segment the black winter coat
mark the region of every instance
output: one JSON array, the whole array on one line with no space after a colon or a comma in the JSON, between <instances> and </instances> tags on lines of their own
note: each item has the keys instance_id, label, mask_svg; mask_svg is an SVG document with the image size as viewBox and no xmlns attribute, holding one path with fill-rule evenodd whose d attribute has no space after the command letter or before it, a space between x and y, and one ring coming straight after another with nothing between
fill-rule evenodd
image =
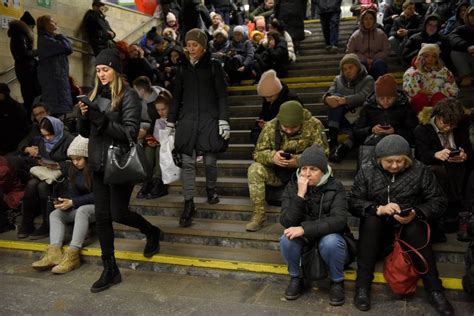
<instances>
[{"instance_id":1,"label":"black winter coat","mask_svg":"<svg viewBox=\"0 0 474 316\"><path fill-rule=\"evenodd\" d=\"M415 154L416 158L427 165L437 165L445 163L434 157L434 154L444 148L433 126L429 122L428 124L418 125L415 130L414 133L416 143ZM468 158L467 162L472 164L474 160L472 156L473 152L472 146L469 137L469 132L467 124L469 122L464 122L453 130L454 141L457 147L463 148Z\"/></svg>"},{"instance_id":2,"label":"black winter coat","mask_svg":"<svg viewBox=\"0 0 474 316\"><path fill-rule=\"evenodd\" d=\"M39 31L38 38L38 54L39 58L38 73L38 78L41 86L43 102L48 106L52 114L59 114L70 113L73 107L71 94L71 90L69 82L69 68L68 57L72 52L71 42L61 34L54 36L45 31Z\"/></svg>"},{"instance_id":3,"label":"black winter coat","mask_svg":"<svg viewBox=\"0 0 474 316\"><path fill-rule=\"evenodd\" d=\"M304 21L306 13L307 5L307 0L276 0L274 6L274 11L275 17L279 20L283 21L286 25L287 31L290 35L293 41L301 41L305 39L304 26Z\"/></svg>"},{"instance_id":4,"label":"black winter coat","mask_svg":"<svg viewBox=\"0 0 474 316\"><path fill-rule=\"evenodd\" d=\"M223 139L219 134L218 125L218 120L225 120L229 123L229 116L227 86L225 79L225 75L220 62L211 59L209 51L193 66L188 60L184 60L176 75L172 103L167 122L176 123L177 121L175 144L176 152L192 155L194 150L204 152L218 152L222 151L226 148L226 144Z\"/></svg>"},{"instance_id":5,"label":"black winter coat","mask_svg":"<svg viewBox=\"0 0 474 316\"><path fill-rule=\"evenodd\" d=\"M394 22L390 31L390 32L389 36L393 36L397 38L399 38L397 34L396 33L399 29L403 28L407 30L408 30L408 35L404 38L407 39L414 34L422 31L422 17L420 17L420 16L416 14L409 18L408 18L404 15L402 15L396 20Z\"/></svg>"},{"instance_id":6,"label":"black winter coat","mask_svg":"<svg viewBox=\"0 0 474 316\"><path fill-rule=\"evenodd\" d=\"M76 170L71 162L67 162L61 170L63 174L67 179L67 191L65 195L60 195L60 197L66 197L72 199L74 210L84 205L94 204L94 196L92 190L92 188L88 188L86 184L86 178L85 169L81 170ZM73 177L73 172L75 174Z\"/></svg>"},{"instance_id":7,"label":"black winter coat","mask_svg":"<svg viewBox=\"0 0 474 316\"><path fill-rule=\"evenodd\" d=\"M447 206L447 200L442 189L438 183L434 175L427 167L415 159L412 166L397 174L391 174L383 169L376 159L374 158L360 168L355 178L349 197L349 211L355 216L361 218L376 214L376 207L380 205L385 205L391 202L399 204L401 209L409 208L413 208L418 216L431 220L438 218L443 215Z\"/></svg>"},{"instance_id":8,"label":"black winter coat","mask_svg":"<svg viewBox=\"0 0 474 316\"><path fill-rule=\"evenodd\" d=\"M467 52L467 48L470 46L474 45L474 28L466 26L467 25L463 25L458 27L449 35L449 38L452 50L457 51L463 52Z\"/></svg>"},{"instance_id":9,"label":"black winter coat","mask_svg":"<svg viewBox=\"0 0 474 316\"><path fill-rule=\"evenodd\" d=\"M5 100L0 102L0 135L2 135L2 139L0 143L0 155L4 155L15 150L17 148L18 144L28 133L30 128L25 111L21 105L9 96L7 95Z\"/></svg>"},{"instance_id":10,"label":"black winter coat","mask_svg":"<svg viewBox=\"0 0 474 316\"><path fill-rule=\"evenodd\" d=\"M319 13L323 13L341 12L341 8L342 0L319 0L317 1L312 1L312 3L315 3Z\"/></svg>"},{"instance_id":11,"label":"black winter coat","mask_svg":"<svg viewBox=\"0 0 474 316\"><path fill-rule=\"evenodd\" d=\"M296 226L302 226L304 230L304 237L313 240L317 240L326 235L334 233L342 233L346 230L348 210L347 195L345 190L341 182L332 177L329 178L327 183L319 187L310 187L304 199L297 195L298 189L296 173L292 178L285 188L282 197L282 206L280 218L280 223L286 228ZM320 210L321 214L319 219Z\"/></svg>"},{"instance_id":12,"label":"black winter coat","mask_svg":"<svg viewBox=\"0 0 474 316\"><path fill-rule=\"evenodd\" d=\"M11 39L10 40L10 50L16 64L21 64L21 66L26 67L27 66L36 68L37 62L35 58L34 58L36 54L33 49L34 43L34 37L32 32L27 25L23 22L18 20L13 20L9 25L8 35Z\"/></svg>"},{"instance_id":13,"label":"black winter coat","mask_svg":"<svg viewBox=\"0 0 474 316\"><path fill-rule=\"evenodd\" d=\"M114 109L111 108L110 94L106 92L108 87L103 87L101 92L93 101L105 108L105 117L104 124L98 127L91 123L87 117L81 116L78 120L78 128L80 135L89 139L88 149L89 155L88 160L88 164L91 170L96 171L103 171L107 157L107 152L110 145L121 145L128 148L128 134L135 142L137 139L141 117L141 103L138 95L133 88L127 86L122 99L118 106Z\"/></svg>"},{"instance_id":14,"label":"black winter coat","mask_svg":"<svg viewBox=\"0 0 474 316\"><path fill-rule=\"evenodd\" d=\"M110 26L103 13L95 11L91 9L86 14L84 17L84 26L91 46L96 57L99 54L101 50L108 48L108 42L114 38L115 34L113 35L109 34L108 31L113 32Z\"/></svg>"},{"instance_id":15,"label":"black winter coat","mask_svg":"<svg viewBox=\"0 0 474 316\"><path fill-rule=\"evenodd\" d=\"M398 91L397 99L393 105L387 109L384 109L378 106L376 100L374 92L371 94L362 108L354 127L354 135L358 142L363 143L368 136L372 134L371 129L378 124L384 125L389 124L395 129L395 133L406 139L409 143L414 144L414 139L413 132L418 123L418 120L415 113L411 107L407 97L403 92Z\"/></svg>"},{"instance_id":16,"label":"black winter coat","mask_svg":"<svg viewBox=\"0 0 474 316\"><path fill-rule=\"evenodd\" d=\"M212 23L209 13L205 6L201 5L199 0L183 0L182 8L179 14L179 18L180 28L181 29L180 33L183 38L188 31L194 28L207 29ZM202 26L201 20L204 24Z\"/></svg>"},{"instance_id":17,"label":"black winter coat","mask_svg":"<svg viewBox=\"0 0 474 316\"><path fill-rule=\"evenodd\" d=\"M258 60L260 60L260 64L262 72L270 69L274 69L276 71L279 78L284 78L287 74L287 67L289 63L289 59L288 50L287 44L283 37L277 43L275 48L271 48L267 47L264 51L259 54Z\"/></svg>"}]
</instances>

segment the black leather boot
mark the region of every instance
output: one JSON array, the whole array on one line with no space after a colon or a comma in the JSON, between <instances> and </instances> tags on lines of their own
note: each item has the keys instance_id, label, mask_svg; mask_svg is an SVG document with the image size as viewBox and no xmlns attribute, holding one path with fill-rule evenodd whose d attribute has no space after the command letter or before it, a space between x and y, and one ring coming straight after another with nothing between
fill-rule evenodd
<instances>
[{"instance_id":1,"label":"black leather boot","mask_svg":"<svg viewBox=\"0 0 474 316\"><path fill-rule=\"evenodd\" d=\"M338 282L331 282L329 294L330 299L329 304L333 306L340 306L344 304L345 302L345 298L344 281Z\"/></svg>"},{"instance_id":2,"label":"black leather boot","mask_svg":"<svg viewBox=\"0 0 474 316\"><path fill-rule=\"evenodd\" d=\"M434 291L430 293L429 294L428 298L430 303L440 315L447 315L445 316L455 315L453 306L451 304L447 299L445 296L443 291Z\"/></svg>"},{"instance_id":3,"label":"black leather boot","mask_svg":"<svg viewBox=\"0 0 474 316\"><path fill-rule=\"evenodd\" d=\"M298 277L291 277L289 284L285 292L285 298L288 300L294 300L298 298L302 293L304 289L304 283L302 278Z\"/></svg>"},{"instance_id":4,"label":"black leather boot","mask_svg":"<svg viewBox=\"0 0 474 316\"><path fill-rule=\"evenodd\" d=\"M339 144L332 153L329 158L329 161L337 163L340 163L346 156L350 150L350 149L347 145L343 144Z\"/></svg>"},{"instance_id":5,"label":"black leather boot","mask_svg":"<svg viewBox=\"0 0 474 316\"><path fill-rule=\"evenodd\" d=\"M164 184L163 183L161 179L155 178L154 177L151 188L147 196L145 197L148 199L153 199L168 195L168 186Z\"/></svg>"},{"instance_id":6,"label":"black leather boot","mask_svg":"<svg viewBox=\"0 0 474 316\"><path fill-rule=\"evenodd\" d=\"M146 198L150 191L152 187L152 182L151 180L147 180L142 184L141 188L137 194L137 199L142 199Z\"/></svg>"},{"instance_id":7,"label":"black leather boot","mask_svg":"<svg viewBox=\"0 0 474 316\"><path fill-rule=\"evenodd\" d=\"M207 202L210 204L216 204L220 202L219 196L217 194L215 189L207 188L206 187L207 197Z\"/></svg>"},{"instance_id":8,"label":"black leather boot","mask_svg":"<svg viewBox=\"0 0 474 316\"><path fill-rule=\"evenodd\" d=\"M30 239L32 240L36 240L48 237L49 235L49 214L50 212L48 206L48 200L46 199L40 199L39 202L43 221L40 227L30 234Z\"/></svg>"},{"instance_id":9,"label":"black leather boot","mask_svg":"<svg viewBox=\"0 0 474 316\"><path fill-rule=\"evenodd\" d=\"M194 199L190 199L185 201L184 211L181 215L180 219L179 224L182 227L187 227L191 226L192 222L192 219L196 212L195 206L193 200Z\"/></svg>"},{"instance_id":10,"label":"black leather boot","mask_svg":"<svg viewBox=\"0 0 474 316\"><path fill-rule=\"evenodd\" d=\"M143 252L144 257L151 257L155 254L159 253L160 249L160 241L163 240L164 235L162 231L157 227L153 225L150 231L146 236L147 239L146 244L144 250L144 254Z\"/></svg>"},{"instance_id":11,"label":"black leather boot","mask_svg":"<svg viewBox=\"0 0 474 316\"><path fill-rule=\"evenodd\" d=\"M121 282L121 274L116 263L114 255L110 256L102 256L102 260L104 269L99 279L92 285L91 290L92 293L97 293L105 290L109 288L113 285L117 284Z\"/></svg>"},{"instance_id":12,"label":"black leather boot","mask_svg":"<svg viewBox=\"0 0 474 316\"><path fill-rule=\"evenodd\" d=\"M365 288L356 288L356 290L354 298L354 304L356 308L362 311L368 311L371 307L370 290Z\"/></svg>"},{"instance_id":13,"label":"black leather boot","mask_svg":"<svg viewBox=\"0 0 474 316\"><path fill-rule=\"evenodd\" d=\"M29 237L30 234L35 231L34 222L34 210L36 203L30 198L24 198L22 208L22 218L18 231L17 236L19 239L23 239Z\"/></svg>"}]
</instances>

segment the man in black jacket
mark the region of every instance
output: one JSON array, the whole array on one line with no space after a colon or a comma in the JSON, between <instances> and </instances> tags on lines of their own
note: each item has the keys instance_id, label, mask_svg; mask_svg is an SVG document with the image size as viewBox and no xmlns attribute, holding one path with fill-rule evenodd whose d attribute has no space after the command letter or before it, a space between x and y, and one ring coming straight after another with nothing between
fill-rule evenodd
<instances>
[{"instance_id":1,"label":"man in black jacket","mask_svg":"<svg viewBox=\"0 0 474 316\"><path fill-rule=\"evenodd\" d=\"M84 23L86 32L89 39L89 42L93 50L94 56L96 56L104 49L109 48L109 41L115 38L116 34L112 30L108 22L105 18L104 12L105 10L105 4L99 0L94 0L92 5L92 9L88 10L84 18Z\"/></svg>"}]
</instances>

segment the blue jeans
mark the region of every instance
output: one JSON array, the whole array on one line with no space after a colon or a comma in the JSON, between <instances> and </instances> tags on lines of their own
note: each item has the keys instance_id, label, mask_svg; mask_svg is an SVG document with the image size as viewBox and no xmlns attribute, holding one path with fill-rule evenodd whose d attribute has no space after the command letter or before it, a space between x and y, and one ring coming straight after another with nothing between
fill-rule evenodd
<instances>
[{"instance_id":1,"label":"blue jeans","mask_svg":"<svg viewBox=\"0 0 474 316\"><path fill-rule=\"evenodd\" d=\"M331 45L338 46L339 36L339 30L340 18L341 12L331 12L327 13L320 13L320 21L325 41L326 45Z\"/></svg>"},{"instance_id":2,"label":"blue jeans","mask_svg":"<svg viewBox=\"0 0 474 316\"><path fill-rule=\"evenodd\" d=\"M346 243L342 235L335 233L322 237L319 241L319 249L323 260L328 267L330 277L333 282L340 282L344 280L344 267L347 257L347 248ZM300 260L302 249L307 243L301 238L290 240L283 235L280 238L280 250L288 266L288 272L291 277L296 277L300 276Z\"/></svg>"},{"instance_id":3,"label":"blue jeans","mask_svg":"<svg viewBox=\"0 0 474 316\"><path fill-rule=\"evenodd\" d=\"M388 67L387 63L383 60L379 59L377 59L373 61L372 65L369 70L369 68L367 62L362 62L362 63L366 68L367 69L369 74L373 77L373 78L375 82L378 78L378 77L383 75L387 73L388 71Z\"/></svg>"}]
</instances>

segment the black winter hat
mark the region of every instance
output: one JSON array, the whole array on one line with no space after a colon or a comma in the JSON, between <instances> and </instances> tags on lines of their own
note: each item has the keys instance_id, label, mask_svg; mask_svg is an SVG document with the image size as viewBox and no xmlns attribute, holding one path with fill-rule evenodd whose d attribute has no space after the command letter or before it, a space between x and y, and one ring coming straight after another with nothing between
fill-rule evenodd
<instances>
[{"instance_id":1,"label":"black winter hat","mask_svg":"<svg viewBox=\"0 0 474 316\"><path fill-rule=\"evenodd\" d=\"M21 15L20 21L22 21L26 24L30 26L35 26L36 24L36 22L32 15L27 11L26 10L22 16Z\"/></svg>"},{"instance_id":2,"label":"black winter hat","mask_svg":"<svg viewBox=\"0 0 474 316\"><path fill-rule=\"evenodd\" d=\"M401 136L396 134L386 135L382 140L380 140L377 144L375 148L375 153L377 158L380 158L392 156L406 155L410 157L411 155L411 151L409 143Z\"/></svg>"},{"instance_id":3,"label":"black winter hat","mask_svg":"<svg viewBox=\"0 0 474 316\"><path fill-rule=\"evenodd\" d=\"M298 162L298 167L309 166L314 166L318 168L326 174L328 170L328 162L325 154L323 149L317 144L313 144L313 145L305 149L301 155Z\"/></svg>"},{"instance_id":4,"label":"black winter hat","mask_svg":"<svg viewBox=\"0 0 474 316\"><path fill-rule=\"evenodd\" d=\"M122 64L120 58L119 51L116 49L103 49L96 58L96 62L95 65L104 65L108 66L112 68L119 73L122 73Z\"/></svg>"}]
</instances>

